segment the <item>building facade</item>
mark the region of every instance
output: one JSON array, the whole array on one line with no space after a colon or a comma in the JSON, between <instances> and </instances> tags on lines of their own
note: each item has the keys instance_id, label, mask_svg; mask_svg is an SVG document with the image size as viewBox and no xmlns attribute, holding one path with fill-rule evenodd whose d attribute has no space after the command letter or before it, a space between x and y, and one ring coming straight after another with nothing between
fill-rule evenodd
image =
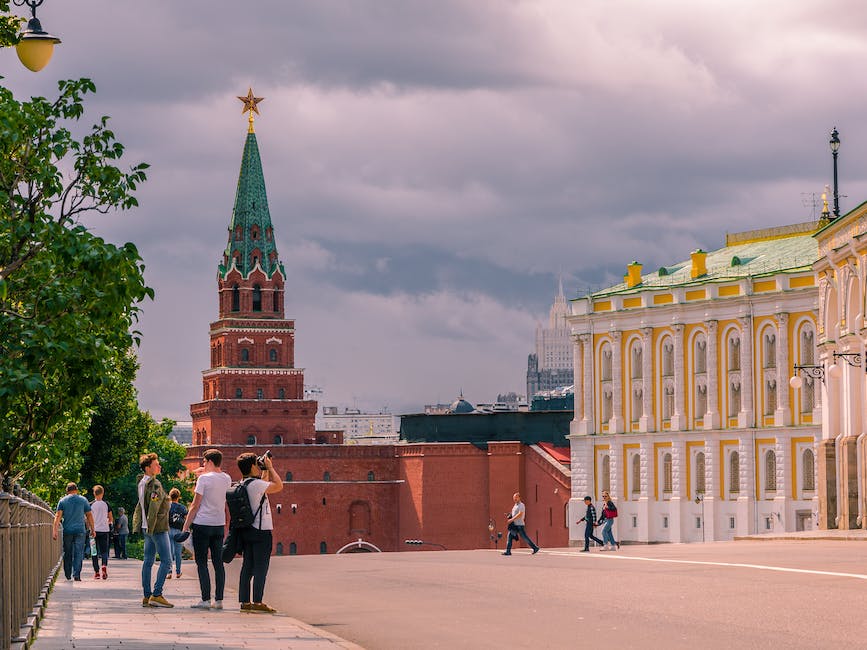
<instances>
[{"instance_id":1,"label":"building facade","mask_svg":"<svg viewBox=\"0 0 867 650\"><path fill-rule=\"evenodd\" d=\"M867 372L865 312L867 253L867 203L863 203L847 214L833 220L816 234L818 257L814 267L817 276L819 296L818 358L814 360L815 373L822 377L816 381L823 390L822 433L818 452L819 510L819 526L828 529L867 529L867 453L865 449L867 418Z\"/></svg>"},{"instance_id":2,"label":"building facade","mask_svg":"<svg viewBox=\"0 0 867 650\"><path fill-rule=\"evenodd\" d=\"M812 266L817 257L816 222L729 235L725 247L710 253L695 250L689 259L644 275L638 262L629 263L623 283L574 301L568 321L573 339L575 411L570 429L573 513L581 512L583 497L609 490L619 505L618 538L634 542L727 540L745 534L813 528L818 505L816 454L822 418L822 392L818 381L809 378L798 391L788 384L795 365L815 363L817 356L818 289ZM570 542L583 541L583 526L570 519Z\"/></svg>"},{"instance_id":3,"label":"building facade","mask_svg":"<svg viewBox=\"0 0 867 650\"><path fill-rule=\"evenodd\" d=\"M363 413L360 409L344 408L342 413L338 407L331 406L323 408L321 430L326 431L343 431L344 444L352 445L395 444L399 439L399 418L393 414L385 413Z\"/></svg>"},{"instance_id":4,"label":"building facade","mask_svg":"<svg viewBox=\"0 0 867 650\"><path fill-rule=\"evenodd\" d=\"M559 291L550 310L548 328L537 324L535 340L535 353L529 354L526 379L527 393L527 401L530 402L535 394L541 391L547 391L560 387L570 385L573 377L571 337L566 318L570 310L564 294L561 279L559 286Z\"/></svg>"}]
</instances>

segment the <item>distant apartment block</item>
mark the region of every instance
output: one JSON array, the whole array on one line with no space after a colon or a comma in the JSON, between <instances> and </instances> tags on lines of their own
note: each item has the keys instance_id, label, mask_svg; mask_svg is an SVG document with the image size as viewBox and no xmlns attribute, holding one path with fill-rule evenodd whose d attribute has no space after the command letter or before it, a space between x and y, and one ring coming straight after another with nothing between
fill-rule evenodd
<instances>
[{"instance_id":1,"label":"distant apartment block","mask_svg":"<svg viewBox=\"0 0 867 650\"><path fill-rule=\"evenodd\" d=\"M399 419L395 415L387 413L363 413L359 409L345 408L341 413L339 408L335 406L325 406L322 412L322 428L326 431L344 431L344 444L353 445L384 444L395 444L399 438Z\"/></svg>"},{"instance_id":2,"label":"distant apartment block","mask_svg":"<svg viewBox=\"0 0 867 650\"><path fill-rule=\"evenodd\" d=\"M531 401L534 395L541 391L547 391L573 384L573 372L572 343L566 321L569 310L564 294L561 280L559 287L559 292L550 310L548 327L536 326L536 351L528 356L526 381L527 391L527 400Z\"/></svg>"}]
</instances>

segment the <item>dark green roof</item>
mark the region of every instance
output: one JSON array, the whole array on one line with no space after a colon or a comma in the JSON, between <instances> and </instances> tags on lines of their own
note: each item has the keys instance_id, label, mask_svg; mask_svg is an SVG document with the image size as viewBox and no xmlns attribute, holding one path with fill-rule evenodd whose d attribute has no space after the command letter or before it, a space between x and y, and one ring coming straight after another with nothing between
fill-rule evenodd
<instances>
[{"instance_id":1,"label":"dark green roof","mask_svg":"<svg viewBox=\"0 0 867 650\"><path fill-rule=\"evenodd\" d=\"M243 152L234 207L228 234L228 242L225 254L225 263L220 265L219 272L224 278L233 267L233 260L238 259L235 265L243 277L247 277L255 267L253 253L257 250L261 252L261 256L256 256L266 276L270 277L278 270L284 275L282 265L278 258L267 198L264 177L255 133L248 133ZM235 235L240 227L240 236Z\"/></svg>"}]
</instances>

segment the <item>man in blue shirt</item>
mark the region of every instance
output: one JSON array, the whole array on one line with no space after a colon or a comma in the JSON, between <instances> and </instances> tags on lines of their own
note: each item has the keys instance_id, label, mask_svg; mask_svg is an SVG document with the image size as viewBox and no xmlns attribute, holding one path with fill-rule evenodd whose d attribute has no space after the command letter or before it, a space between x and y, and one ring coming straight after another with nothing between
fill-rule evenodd
<instances>
[{"instance_id":1,"label":"man in blue shirt","mask_svg":"<svg viewBox=\"0 0 867 650\"><path fill-rule=\"evenodd\" d=\"M585 545L581 552L589 552L589 543L591 539L601 546L604 546L603 541L593 535L593 530L596 525L596 510L592 503L592 496L584 496L584 503L587 509L585 515L577 523L585 522L585 529L584 533Z\"/></svg>"},{"instance_id":2,"label":"man in blue shirt","mask_svg":"<svg viewBox=\"0 0 867 650\"><path fill-rule=\"evenodd\" d=\"M80 581L85 541L88 534L93 535L94 523L90 505L86 499L78 493L77 483L71 482L67 485L67 495L59 501L53 524L52 536L56 540L58 536L58 528L63 522L63 566L66 579Z\"/></svg>"}]
</instances>

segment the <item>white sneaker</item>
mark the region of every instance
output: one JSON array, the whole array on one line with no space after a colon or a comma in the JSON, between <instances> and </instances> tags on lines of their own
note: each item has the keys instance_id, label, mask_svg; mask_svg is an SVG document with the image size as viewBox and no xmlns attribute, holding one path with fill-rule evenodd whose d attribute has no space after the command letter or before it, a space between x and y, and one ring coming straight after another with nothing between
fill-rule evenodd
<instances>
[{"instance_id":1,"label":"white sneaker","mask_svg":"<svg viewBox=\"0 0 867 650\"><path fill-rule=\"evenodd\" d=\"M223 604L221 600L216 600L212 606L213 609L222 610L223 608Z\"/></svg>"},{"instance_id":2,"label":"white sneaker","mask_svg":"<svg viewBox=\"0 0 867 650\"><path fill-rule=\"evenodd\" d=\"M191 608L198 609L210 609L211 605L210 601L205 601L203 600L196 604L192 605L191 604Z\"/></svg>"}]
</instances>

